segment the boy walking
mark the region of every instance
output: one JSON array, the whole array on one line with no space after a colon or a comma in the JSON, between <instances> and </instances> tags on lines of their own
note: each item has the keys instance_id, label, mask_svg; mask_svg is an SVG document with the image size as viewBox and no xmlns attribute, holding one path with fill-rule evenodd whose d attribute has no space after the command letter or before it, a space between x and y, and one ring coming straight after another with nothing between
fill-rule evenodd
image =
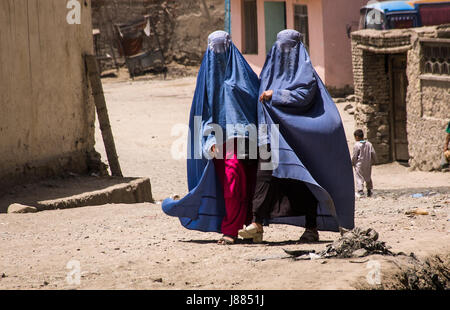
<instances>
[{"instance_id":1,"label":"boy walking","mask_svg":"<svg viewBox=\"0 0 450 310\"><path fill-rule=\"evenodd\" d=\"M352 164L355 169L356 180L357 196L360 197L364 195L364 182L366 183L367 193L368 197L372 196L373 183L371 177L372 164L376 163L376 154L374 149L372 145L369 141L364 140L363 130L359 129L354 132L354 135L356 142L354 146L352 160Z\"/></svg>"}]
</instances>

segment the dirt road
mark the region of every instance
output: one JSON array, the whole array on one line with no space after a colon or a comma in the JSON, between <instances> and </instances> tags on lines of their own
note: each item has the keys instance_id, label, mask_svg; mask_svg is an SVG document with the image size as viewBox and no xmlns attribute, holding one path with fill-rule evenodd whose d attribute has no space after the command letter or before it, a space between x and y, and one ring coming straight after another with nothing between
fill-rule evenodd
<instances>
[{"instance_id":1,"label":"dirt road","mask_svg":"<svg viewBox=\"0 0 450 310\"><path fill-rule=\"evenodd\" d=\"M0 214L0 289L133 289L137 288L150 289L351 289L367 283L368 260L377 260L381 267L381 281L388 279L399 263L403 263L408 258L372 256L360 259L344 259L301 261L286 259L283 249L325 249L326 243L340 237L335 233L321 233L322 242L314 245L298 245L295 240L301 235L303 229L287 226L271 226L265 230L266 244L223 246L215 245L219 234L190 231L182 228L177 219L163 215L159 204L138 204L134 205L109 205L66 210L46 211L33 214ZM182 196L186 193L185 160L172 160L169 151L179 136L171 136L171 130L175 124L186 124L195 85L194 77L166 81L106 82L104 87L117 148L124 176L150 176L155 199L160 200L174 194ZM375 194L373 198L358 199L356 203L356 225L365 228L372 227L380 233L380 238L392 247L392 251L414 252L419 258L438 253L448 253L450 249L449 221L450 199L449 174L411 171L396 163L374 167ZM351 145L352 145L353 119L343 109L344 104L338 104ZM425 209L429 215L408 216L404 213L417 208ZM100 135L97 131L97 148L106 159ZM422 193L423 197L413 198L415 193Z\"/></svg>"}]
</instances>

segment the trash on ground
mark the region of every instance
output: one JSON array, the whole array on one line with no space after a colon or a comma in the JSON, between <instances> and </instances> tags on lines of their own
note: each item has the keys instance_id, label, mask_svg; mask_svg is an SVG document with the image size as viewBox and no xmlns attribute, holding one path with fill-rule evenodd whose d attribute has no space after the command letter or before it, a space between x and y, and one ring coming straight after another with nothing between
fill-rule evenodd
<instances>
[{"instance_id":1,"label":"trash on ground","mask_svg":"<svg viewBox=\"0 0 450 310\"><path fill-rule=\"evenodd\" d=\"M339 258L362 257L374 254L389 255L394 255L385 244L386 243L378 240L379 234L373 228L366 229L356 228L346 233L332 244L326 246L325 250L320 253L321 257L328 258L334 257Z\"/></svg>"},{"instance_id":2,"label":"trash on ground","mask_svg":"<svg viewBox=\"0 0 450 310\"><path fill-rule=\"evenodd\" d=\"M439 195L439 193L436 193L438 192L427 190L429 191L426 191L422 193L416 193L411 195L412 198L430 197L432 196Z\"/></svg>"},{"instance_id":3,"label":"trash on ground","mask_svg":"<svg viewBox=\"0 0 450 310\"><path fill-rule=\"evenodd\" d=\"M423 209L419 208L416 208L418 209L412 210L405 212L406 215L429 215L429 212Z\"/></svg>"},{"instance_id":4,"label":"trash on ground","mask_svg":"<svg viewBox=\"0 0 450 310\"><path fill-rule=\"evenodd\" d=\"M346 232L337 240L332 243L327 245L325 250L318 253L311 251L291 251L283 250L289 255L297 260L309 260L322 258L358 258L376 254L393 256L396 255L401 255L402 253L395 254L389 250L390 248L383 242L378 240L379 234L374 229L370 228L368 229L354 228L353 230Z\"/></svg>"},{"instance_id":5,"label":"trash on ground","mask_svg":"<svg viewBox=\"0 0 450 310\"><path fill-rule=\"evenodd\" d=\"M302 256L305 255L309 255L311 253L315 253L315 250L289 250L283 249L285 253L291 256L296 257Z\"/></svg>"}]
</instances>

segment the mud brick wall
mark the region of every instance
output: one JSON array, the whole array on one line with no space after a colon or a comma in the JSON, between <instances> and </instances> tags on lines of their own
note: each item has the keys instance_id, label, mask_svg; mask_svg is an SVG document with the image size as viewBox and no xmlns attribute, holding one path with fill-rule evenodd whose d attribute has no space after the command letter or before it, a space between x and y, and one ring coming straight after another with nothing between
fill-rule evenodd
<instances>
[{"instance_id":1,"label":"mud brick wall","mask_svg":"<svg viewBox=\"0 0 450 310\"><path fill-rule=\"evenodd\" d=\"M438 170L441 162L443 147L445 139L445 128L450 120L450 75L447 81L421 79L421 59L423 51L423 47L420 38L425 37L436 38L437 31L420 33L415 37L415 41L412 49L408 51L408 61L407 74L409 83L407 94L407 119L408 146L410 157L409 165L414 168L426 171ZM439 31L445 35L450 36L450 26L447 31Z\"/></svg>"},{"instance_id":2,"label":"mud brick wall","mask_svg":"<svg viewBox=\"0 0 450 310\"><path fill-rule=\"evenodd\" d=\"M352 49L354 82L356 99L355 121L357 127L362 129L373 144L378 154L380 164L392 161L391 152L390 120L391 106L390 78L387 63L388 55L403 52L407 53L407 67L406 71L408 82L406 101L408 150L410 156L409 163L413 169L429 171L438 169L440 165L445 134L444 129L450 118L450 77L442 76L431 78L424 78L421 65L423 52L421 38L436 39L450 37L450 26L438 26L436 27L427 27L404 30L379 31L365 30L352 33Z\"/></svg>"},{"instance_id":3,"label":"mud brick wall","mask_svg":"<svg viewBox=\"0 0 450 310\"><path fill-rule=\"evenodd\" d=\"M113 35L111 29L111 23L124 23L148 14L153 19L167 62L174 61L186 65L198 65L201 61L202 57L207 45L207 35L216 30L224 30L224 0L185 0L181 1L161 0L92 0L93 9L92 16L94 28L100 29L101 33L99 43L102 49L102 53L110 53L106 46Z\"/></svg>"},{"instance_id":4,"label":"mud brick wall","mask_svg":"<svg viewBox=\"0 0 450 310\"><path fill-rule=\"evenodd\" d=\"M390 48L395 47L406 46L410 44L410 34L398 32L395 36L383 36L376 32L378 31L370 31L367 33L371 35L360 35L356 34L353 36L358 43L362 45L367 46L382 48Z\"/></svg>"},{"instance_id":5,"label":"mud brick wall","mask_svg":"<svg viewBox=\"0 0 450 310\"><path fill-rule=\"evenodd\" d=\"M389 132L390 132L389 116L390 100L390 78L387 70L386 57L382 54L376 54L364 51L356 46L356 42L352 42L353 68L356 102L355 119L356 127L363 130L367 138L373 145L376 150L379 164L390 162Z\"/></svg>"}]
</instances>

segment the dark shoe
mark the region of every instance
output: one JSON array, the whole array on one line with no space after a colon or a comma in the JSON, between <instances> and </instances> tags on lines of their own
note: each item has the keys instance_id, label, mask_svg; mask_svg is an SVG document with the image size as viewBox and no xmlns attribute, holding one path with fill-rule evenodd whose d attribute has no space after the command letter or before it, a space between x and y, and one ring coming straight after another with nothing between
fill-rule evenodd
<instances>
[{"instance_id":1,"label":"dark shoe","mask_svg":"<svg viewBox=\"0 0 450 310\"><path fill-rule=\"evenodd\" d=\"M371 197L372 195L372 190L367 190L367 197Z\"/></svg>"},{"instance_id":2,"label":"dark shoe","mask_svg":"<svg viewBox=\"0 0 450 310\"><path fill-rule=\"evenodd\" d=\"M319 240L319 234L317 230L318 229L308 229L308 227L300 238L299 241L303 243L309 243L318 242Z\"/></svg>"}]
</instances>

